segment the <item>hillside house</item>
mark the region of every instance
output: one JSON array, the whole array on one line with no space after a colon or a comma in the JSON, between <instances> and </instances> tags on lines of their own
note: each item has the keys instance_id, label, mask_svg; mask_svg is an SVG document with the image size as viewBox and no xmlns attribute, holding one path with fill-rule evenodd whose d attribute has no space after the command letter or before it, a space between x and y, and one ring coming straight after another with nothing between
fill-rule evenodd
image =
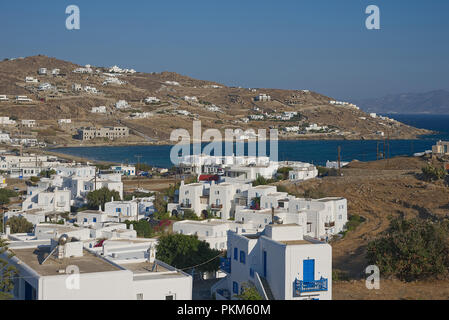
<instances>
[{"instance_id":1,"label":"hillside house","mask_svg":"<svg viewBox=\"0 0 449 320\"><path fill-rule=\"evenodd\" d=\"M91 112L92 113L105 113L107 112L106 107L107 106L101 106L97 107L92 107Z\"/></svg>"},{"instance_id":2,"label":"hillside house","mask_svg":"<svg viewBox=\"0 0 449 320\"><path fill-rule=\"evenodd\" d=\"M130 108L130 106L127 101L123 100L120 100L115 103L115 107L118 109L125 109Z\"/></svg>"},{"instance_id":3,"label":"hillside house","mask_svg":"<svg viewBox=\"0 0 449 320\"><path fill-rule=\"evenodd\" d=\"M21 120L21 127L32 128L36 127L36 120Z\"/></svg>"},{"instance_id":4,"label":"hillside house","mask_svg":"<svg viewBox=\"0 0 449 320\"><path fill-rule=\"evenodd\" d=\"M442 156L445 155L449 155L449 141L441 141L441 140L437 142L436 145L432 146L432 154L434 155L438 155Z\"/></svg>"}]
</instances>

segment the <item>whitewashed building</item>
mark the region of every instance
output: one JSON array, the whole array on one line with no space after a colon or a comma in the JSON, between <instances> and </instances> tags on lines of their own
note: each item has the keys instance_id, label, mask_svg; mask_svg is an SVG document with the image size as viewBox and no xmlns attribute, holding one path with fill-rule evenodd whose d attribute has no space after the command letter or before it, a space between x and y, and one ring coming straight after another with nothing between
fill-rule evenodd
<instances>
[{"instance_id":1,"label":"whitewashed building","mask_svg":"<svg viewBox=\"0 0 449 320\"><path fill-rule=\"evenodd\" d=\"M332 300L332 249L330 245L305 237L302 232L303 228L296 224L281 225L273 224L267 226L263 232L254 234L228 231L228 254L226 258L221 259L221 270L227 273L226 277L215 284L211 290L216 296L217 300L235 299L242 291L244 285L253 285L264 300Z\"/></svg>"},{"instance_id":2,"label":"whitewashed building","mask_svg":"<svg viewBox=\"0 0 449 320\"><path fill-rule=\"evenodd\" d=\"M34 241L12 241L9 246L12 257L6 253L1 256L18 269L18 274L12 292L14 299L23 300L192 300L192 277L182 271L155 259L155 253L154 242L149 241L115 240L109 240L104 242L102 247L89 249L84 247L84 243L76 236L65 236L57 238L53 237L48 240ZM60 264L64 260L64 267Z\"/></svg>"}]
</instances>

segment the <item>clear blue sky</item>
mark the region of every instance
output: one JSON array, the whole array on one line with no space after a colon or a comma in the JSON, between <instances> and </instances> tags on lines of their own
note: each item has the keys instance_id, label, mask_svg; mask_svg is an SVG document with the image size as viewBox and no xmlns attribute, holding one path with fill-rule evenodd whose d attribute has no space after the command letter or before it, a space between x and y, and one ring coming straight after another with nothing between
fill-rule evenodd
<instances>
[{"instance_id":1,"label":"clear blue sky","mask_svg":"<svg viewBox=\"0 0 449 320\"><path fill-rule=\"evenodd\" d=\"M208 0L138 0L130 1L78 0L12 1L2 0L0 6L0 59L6 58L42 54L78 63L105 66L117 65L147 72L173 71L200 79L216 81L229 85L266 88L309 89L342 99L378 97L389 93L418 92L436 89L449 89L449 0L443 0L228 0L224 1ZM71 4L79 5L81 13L81 31L68 31L65 27L65 7ZM366 30L365 25L365 8L370 4L379 5L381 12L381 30Z\"/></svg>"}]
</instances>

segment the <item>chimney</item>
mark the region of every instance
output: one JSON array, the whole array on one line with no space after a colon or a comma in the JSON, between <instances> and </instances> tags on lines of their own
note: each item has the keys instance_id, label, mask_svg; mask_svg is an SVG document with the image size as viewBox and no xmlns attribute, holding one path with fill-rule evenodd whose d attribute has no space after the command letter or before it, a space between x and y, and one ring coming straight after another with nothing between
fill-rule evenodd
<instances>
[{"instance_id":1,"label":"chimney","mask_svg":"<svg viewBox=\"0 0 449 320\"><path fill-rule=\"evenodd\" d=\"M153 263L155 262L155 249L153 244L152 243L147 251L148 255L148 262Z\"/></svg>"}]
</instances>

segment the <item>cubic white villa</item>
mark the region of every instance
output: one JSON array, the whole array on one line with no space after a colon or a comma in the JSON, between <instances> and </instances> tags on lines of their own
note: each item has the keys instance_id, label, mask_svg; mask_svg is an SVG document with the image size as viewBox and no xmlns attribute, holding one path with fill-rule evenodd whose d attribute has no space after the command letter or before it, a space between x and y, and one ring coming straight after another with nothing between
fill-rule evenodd
<instances>
[{"instance_id":1,"label":"cubic white villa","mask_svg":"<svg viewBox=\"0 0 449 320\"><path fill-rule=\"evenodd\" d=\"M331 245L308 238L302 234L303 226L296 224L270 224L262 232L254 233L237 232L229 231L227 257L221 259L221 270L227 273L226 277L214 284L211 290L217 300L235 300L237 295L241 293L246 284L254 286L264 300L330 300L332 296L332 250Z\"/></svg>"}]
</instances>

